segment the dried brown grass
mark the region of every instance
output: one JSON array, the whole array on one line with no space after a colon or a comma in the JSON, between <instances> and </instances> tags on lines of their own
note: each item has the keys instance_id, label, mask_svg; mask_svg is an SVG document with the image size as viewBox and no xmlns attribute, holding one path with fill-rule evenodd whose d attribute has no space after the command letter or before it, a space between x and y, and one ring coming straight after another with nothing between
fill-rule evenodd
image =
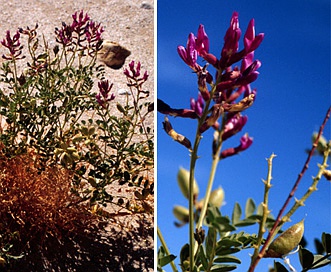
<instances>
[{"instance_id":1,"label":"dried brown grass","mask_svg":"<svg viewBox=\"0 0 331 272\"><path fill-rule=\"evenodd\" d=\"M44 239L51 236L60 242L63 236L69 234L82 234L95 226L98 221L97 216L92 214L86 204L79 204L79 198L70 192L72 176L71 172L57 165L47 166L41 171L39 168L39 159L32 150L26 154L15 156L9 159L2 151L0 146L0 233L11 233L18 232L19 236L19 243L18 248L22 249L31 242L42 244Z\"/></svg>"}]
</instances>

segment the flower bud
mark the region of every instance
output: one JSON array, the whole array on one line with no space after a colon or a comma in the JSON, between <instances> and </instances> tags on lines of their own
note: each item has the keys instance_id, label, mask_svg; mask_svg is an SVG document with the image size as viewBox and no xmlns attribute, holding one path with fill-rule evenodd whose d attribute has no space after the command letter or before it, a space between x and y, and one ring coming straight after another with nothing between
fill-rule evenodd
<instances>
[{"instance_id":1,"label":"flower bud","mask_svg":"<svg viewBox=\"0 0 331 272\"><path fill-rule=\"evenodd\" d=\"M173 213L174 215L180 222L187 223L189 222L189 210L185 207L177 205L173 207Z\"/></svg>"},{"instance_id":2,"label":"flower bud","mask_svg":"<svg viewBox=\"0 0 331 272\"><path fill-rule=\"evenodd\" d=\"M297 247L301 240L303 236L304 230L304 220L303 220L288 229L284 232L271 243L264 257L266 257L281 258L282 256L287 254Z\"/></svg>"},{"instance_id":3,"label":"flower bud","mask_svg":"<svg viewBox=\"0 0 331 272\"><path fill-rule=\"evenodd\" d=\"M180 168L178 172L177 177L178 184L184 196L188 199L189 199L189 184L190 172L187 170L181 167ZM194 178L193 185L193 191L194 199L196 199L199 193L199 188L197 183L195 179Z\"/></svg>"}]
</instances>

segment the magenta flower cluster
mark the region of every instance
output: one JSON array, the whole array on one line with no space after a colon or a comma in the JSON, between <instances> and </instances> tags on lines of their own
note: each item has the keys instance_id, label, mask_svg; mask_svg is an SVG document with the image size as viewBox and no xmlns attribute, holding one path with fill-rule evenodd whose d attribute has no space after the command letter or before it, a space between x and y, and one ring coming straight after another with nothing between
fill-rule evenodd
<instances>
[{"instance_id":1,"label":"magenta flower cluster","mask_svg":"<svg viewBox=\"0 0 331 272\"><path fill-rule=\"evenodd\" d=\"M229 27L224 37L224 44L220 54L220 58L209 52L210 42L207 34L203 25L200 25L196 36L192 33L189 34L186 46L178 46L177 50L179 55L186 64L197 74L199 94L197 101L191 97L190 109L174 109L162 101L158 100L158 110L162 113L175 116L195 118L199 119L202 115L206 102L211 100L215 103L208 109L209 114L204 122L199 129L201 134L212 127L222 133L221 138L224 141L236 134L242 130L247 121L247 116L242 116L241 112L252 105L256 96L256 90L251 90L250 84L257 79L259 72L257 71L261 65L260 60L254 60L254 52L260 45L264 37L263 33L256 35L255 33L254 18L249 23L243 38L243 49L239 50L239 41L241 37L241 30L239 26L238 12L234 12L231 19ZM252 139L246 134L240 138L240 146L222 151L219 157L223 158L234 155L248 148L252 143ZM215 78L210 74L207 69L209 64L216 69ZM203 58L208 64L203 66L198 64L198 57ZM222 116L222 128L217 120ZM233 65L240 61L240 65ZM208 85L212 87L210 91Z\"/></svg>"},{"instance_id":2,"label":"magenta flower cluster","mask_svg":"<svg viewBox=\"0 0 331 272\"><path fill-rule=\"evenodd\" d=\"M23 47L20 42L20 34L18 30L11 38L11 35L9 29L6 33L6 37L1 41L1 44L9 50L9 53L5 55L2 55L2 59L3 58L7 60L12 60L24 58L25 57L21 56Z\"/></svg>"},{"instance_id":3,"label":"magenta flower cluster","mask_svg":"<svg viewBox=\"0 0 331 272\"><path fill-rule=\"evenodd\" d=\"M83 10L72 15L73 22L69 25L63 22L61 28L55 28L56 40L59 43L65 46L76 45L80 46L83 50L87 48L95 51L99 50L101 45L101 35L104 31L104 29L99 22L97 23L91 20L87 13L84 14Z\"/></svg>"},{"instance_id":4,"label":"magenta flower cluster","mask_svg":"<svg viewBox=\"0 0 331 272\"><path fill-rule=\"evenodd\" d=\"M124 74L127 78L140 82L140 84L142 84L147 80L149 76L147 71L146 70L142 76L141 75L141 64L142 63L138 62L135 68L135 62L134 60L129 63L129 69L125 68L124 70Z\"/></svg>"},{"instance_id":5,"label":"magenta flower cluster","mask_svg":"<svg viewBox=\"0 0 331 272\"><path fill-rule=\"evenodd\" d=\"M98 104L105 109L109 108L108 107L108 102L109 102L115 99L115 97L114 93L109 94L113 86L113 83L110 84L108 80L102 80L98 82L99 93L96 95L96 99Z\"/></svg>"}]
</instances>

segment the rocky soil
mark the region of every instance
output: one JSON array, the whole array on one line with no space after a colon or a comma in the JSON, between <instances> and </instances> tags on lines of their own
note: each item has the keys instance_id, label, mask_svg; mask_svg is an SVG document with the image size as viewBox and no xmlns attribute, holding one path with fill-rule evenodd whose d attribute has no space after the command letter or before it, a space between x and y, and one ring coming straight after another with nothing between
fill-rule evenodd
<instances>
[{"instance_id":1,"label":"rocky soil","mask_svg":"<svg viewBox=\"0 0 331 272\"><path fill-rule=\"evenodd\" d=\"M76 0L72 1L36 0L19 0L7 1L1 0L0 40L2 40L7 30L13 33L20 27L34 27L38 23L38 33L43 34L50 45L55 45L54 32L55 27L61 27L61 22L71 22L71 15L77 11L83 10L88 13L92 20L100 23L106 28L102 38L117 42L131 51L131 55L127 58L125 66L132 60L140 61L142 65L142 71L147 70L150 76L144 87L151 92L149 98L152 102L154 98L154 6L153 0L144 1L138 0ZM34 260L34 270L23 264L19 271L153 271L154 261L154 248L153 235L154 231L153 216L149 214L127 215L120 214L113 219L104 233L95 233L95 236L69 238L60 248L45 248L44 252L35 252L29 257L29 261ZM106 67L108 79L114 83L115 94L121 89L126 89L125 78L123 74L123 69L115 70ZM133 190L129 188L122 188L121 192L131 195ZM153 124L152 116L148 123ZM119 94L117 99L124 99ZM120 188L115 186L114 191Z\"/></svg>"}]
</instances>

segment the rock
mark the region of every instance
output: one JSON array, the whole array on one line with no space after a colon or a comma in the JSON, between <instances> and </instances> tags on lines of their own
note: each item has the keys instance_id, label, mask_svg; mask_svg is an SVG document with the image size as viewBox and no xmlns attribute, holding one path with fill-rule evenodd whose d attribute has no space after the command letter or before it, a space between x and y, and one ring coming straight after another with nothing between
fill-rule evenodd
<instances>
[{"instance_id":1,"label":"rock","mask_svg":"<svg viewBox=\"0 0 331 272\"><path fill-rule=\"evenodd\" d=\"M120 69L123 65L127 57L131 54L130 50L127 49L119 44L108 40L104 40L106 41L103 41L102 48L99 50L98 55L98 59L109 67L113 69Z\"/></svg>"}]
</instances>

